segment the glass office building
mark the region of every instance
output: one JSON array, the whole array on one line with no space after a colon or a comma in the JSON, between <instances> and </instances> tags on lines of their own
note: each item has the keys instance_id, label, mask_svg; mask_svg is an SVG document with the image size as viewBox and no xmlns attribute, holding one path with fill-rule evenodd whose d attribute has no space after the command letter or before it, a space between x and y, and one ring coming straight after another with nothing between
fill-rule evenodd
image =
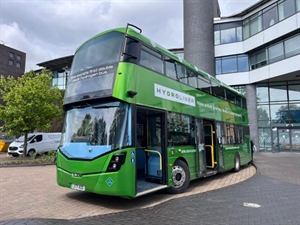
<instances>
[{"instance_id":1,"label":"glass office building","mask_svg":"<svg viewBox=\"0 0 300 225\"><path fill-rule=\"evenodd\" d=\"M259 1L250 7L239 13L225 18L215 18L214 23L215 65L215 72L217 78L234 87L239 87L244 86L249 104L251 134L260 150L265 151L300 151L300 0L271 0L269 1Z\"/></svg>"}]
</instances>

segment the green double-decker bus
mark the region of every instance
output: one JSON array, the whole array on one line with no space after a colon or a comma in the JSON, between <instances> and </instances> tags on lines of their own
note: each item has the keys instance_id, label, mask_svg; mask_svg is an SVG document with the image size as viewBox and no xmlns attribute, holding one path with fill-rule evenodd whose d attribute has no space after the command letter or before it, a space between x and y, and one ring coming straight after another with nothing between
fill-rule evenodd
<instances>
[{"instance_id":1,"label":"green double-decker bus","mask_svg":"<svg viewBox=\"0 0 300 225\"><path fill-rule=\"evenodd\" d=\"M245 96L184 60L141 34L141 29L128 23L127 27L109 30L94 36L79 47L74 56L64 99L65 121L61 144L57 152L57 183L61 186L82 191L132 198L166 188L170 193L181 193L185 191L191 180L206 177L228 170L239 171L241 166L249 163L252 159L249 134L248 119Z\"/></svg>"}]
</instances>

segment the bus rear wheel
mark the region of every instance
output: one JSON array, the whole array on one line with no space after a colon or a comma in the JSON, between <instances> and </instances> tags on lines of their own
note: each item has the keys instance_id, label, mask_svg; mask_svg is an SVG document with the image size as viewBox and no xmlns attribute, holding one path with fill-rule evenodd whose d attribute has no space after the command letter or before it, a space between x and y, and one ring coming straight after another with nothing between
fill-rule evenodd
<instances>
[{"instance_id":1,"label":"bus rear wheel","mask_svg":"<svg viewBox=\"0 0 300 225\"><path fill-rule=\"evenodd\" d=\"M236 153L234 159L234 170L233 168L234 172L238 172L240 169L240 158L238 153Z\"/></svg>"},{"instance_id":2,"label":"bus rear wheel","mask_svg":"<svg viewBox=\"0 0 300 225\"><path fill-rule=\"evenodd\" d=\"M172 187L168 188L168 191L173 194L177 194L182 193L186 190L189 185L190 181L190 176L189 169L186 163L181 160L177 160L174 164L173 168L172 169Z\"/></svg>"}]
</instances>

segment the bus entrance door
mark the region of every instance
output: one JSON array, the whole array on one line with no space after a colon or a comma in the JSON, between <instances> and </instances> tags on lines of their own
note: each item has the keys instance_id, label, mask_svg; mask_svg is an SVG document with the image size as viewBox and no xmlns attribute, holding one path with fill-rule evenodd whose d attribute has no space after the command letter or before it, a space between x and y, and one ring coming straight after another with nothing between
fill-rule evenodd
<instances>
[{"instance_id":1,"label":"bus entrance door","mask_svg":"<svg viewBox=\"0 0 300 225\"><path fill-rule=\"evenodd\" d=\"M211 123L209 124L208 122L210 121L206 121L204 125L204 139L205 147L206 163L206 167L209 168L214 169L216 164L217 164L216 160L215 149L214 136L215 132L213 128L213 124Z\"/></svg>"},{"instance_id":2,"label":"bus entrance door","mask_svg":"<svg viewBox=\"0 0 300 225\"><path fill-rule=\"evenodd\" d=\"M137 163L136 161L137 169L137 196L144 194L167 187L166 183L165 172L165 160L166 144L164 138L166 137L165 132L165 125L166 121L164 112L142 109L137 109L137 139L143 140L140 148L137 147ZM143 154L142 157L138 157L139 154Z\"/></svg>"}]
</instances>

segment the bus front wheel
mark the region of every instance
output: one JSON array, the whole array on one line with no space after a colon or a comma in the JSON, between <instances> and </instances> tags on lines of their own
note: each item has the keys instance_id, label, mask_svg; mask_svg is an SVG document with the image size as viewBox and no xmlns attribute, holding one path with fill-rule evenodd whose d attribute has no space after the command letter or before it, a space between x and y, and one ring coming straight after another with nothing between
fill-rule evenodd
<instances>
[{"instance_id":1,"label":"bus front wheel","mask_svg":"<svg viewBox=\"0 0 300 225\"><path fill-rule=\"evenodd\" d=\"M238 172L240 169L240 158L238 153L236 153L234 159L234 170L233 168L234 172Z\"/></svg>"},{"instance_id":2,"label":"bus front wheel","mask_svg":"<svg viewBox=\"0 0 300 225\"><path fill-rule=\"evenodd\" d=\"M186 163L181 160L177 160L174 164L173 168L172 169L172 187L168 188L168 191L173 194L183 193L187 188L189 186L190 180L190 176L189 169Z\"/></svg>"}]
</instances>

